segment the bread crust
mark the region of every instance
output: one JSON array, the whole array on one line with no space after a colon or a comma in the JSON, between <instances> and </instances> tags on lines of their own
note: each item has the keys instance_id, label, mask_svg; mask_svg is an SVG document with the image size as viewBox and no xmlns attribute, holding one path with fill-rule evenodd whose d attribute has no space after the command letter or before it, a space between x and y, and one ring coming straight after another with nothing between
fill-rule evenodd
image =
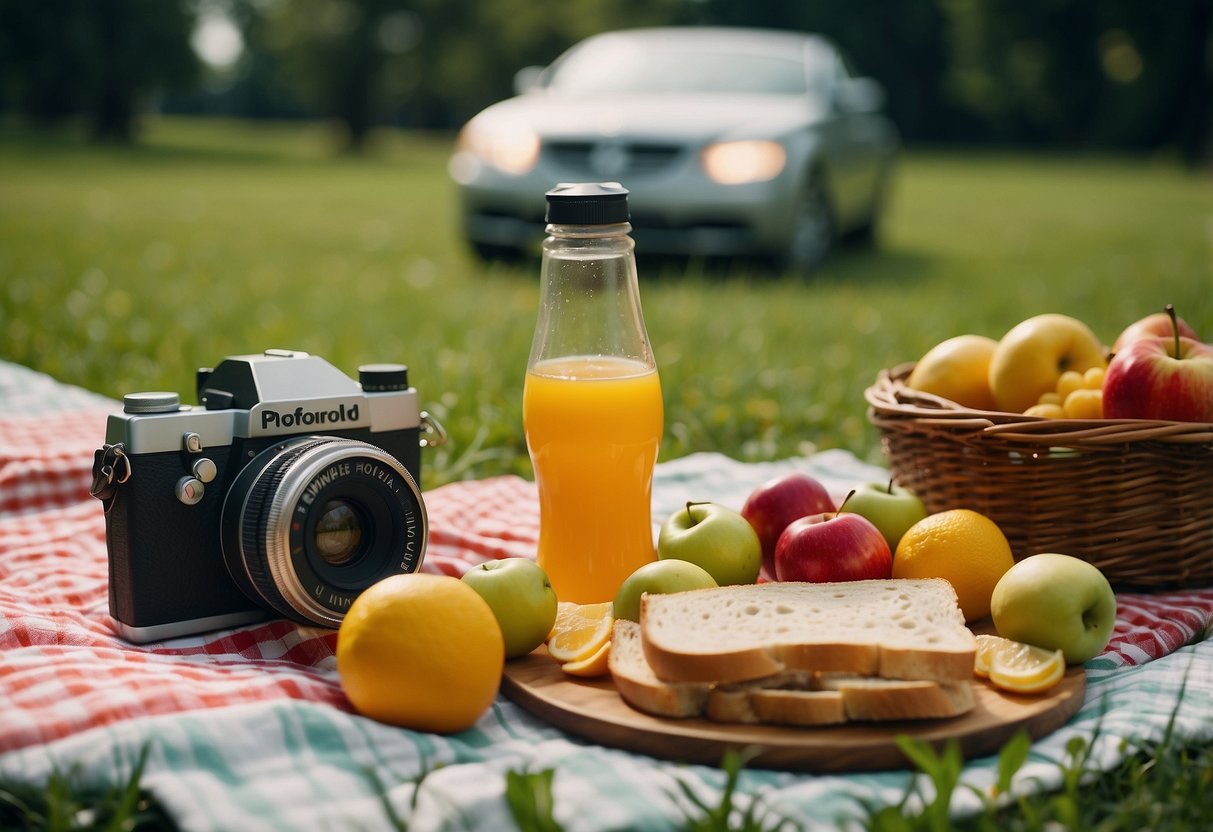
<instances>
[{"instance_id":1,"label":"bread crust","mask_svg":"<svg viewBox=\"0 0 1213 832\"><path fill-rule=\"evenodd\" d=\"M655 677L645 661L640 643L641 635L639 624L626 620L618 620L613 624L611 647L608 665L616 687L624 701L637 709L653 715L667 717L688 717L702 715L707 705L711 685L688 683L665 684Z\"/></svg>"},{"instance_id":2,"label":"bread crust","mask_svg":"<svg viewBox=\"0 0 1213 832\"><path fill-rule=\"evenodd\" d=\"M951 718L967 712L976 705L971 681L953 682L851 678L831 679L831 689L837 691L842 697L848 719L854 721L892 721L906 719L922 719Z\"/></svg>"}]
</instances>

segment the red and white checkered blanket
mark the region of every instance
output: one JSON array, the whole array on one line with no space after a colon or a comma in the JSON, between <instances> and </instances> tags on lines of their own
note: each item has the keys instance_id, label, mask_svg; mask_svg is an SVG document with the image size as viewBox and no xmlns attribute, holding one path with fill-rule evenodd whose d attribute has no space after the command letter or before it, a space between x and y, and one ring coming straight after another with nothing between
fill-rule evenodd
<instances>
[{"instance_id":1,"label":"red and white checkered blanket","mask_svg":"<svg viewBox=\"0 0 1213 832\"><path fill-rule=\"evenodd\" d=\"M137 717L288 698L318 701L349 710L334 669L335 632L278 621L138 647L118 638L108 615L107 559L102 504L89 496L93 452L103 440L105 419L114 404L92 397L67 397L61 408L48 407L45 393L31 393L41 412L32 417L17 391L0 389L0 752L56 740L88 729ZM534 554L538 523L534 484L513 476L446 485L425 494L431 532L424 570L457 575L484 559ZM1213 629L1213 589L1150 595L1120 594L1117 627L1105 655L1095 660L1105 666L1140 665L1172 652ZM739 464L716 455L705 455L691 465Z\"/></svg>"}]
</instances>

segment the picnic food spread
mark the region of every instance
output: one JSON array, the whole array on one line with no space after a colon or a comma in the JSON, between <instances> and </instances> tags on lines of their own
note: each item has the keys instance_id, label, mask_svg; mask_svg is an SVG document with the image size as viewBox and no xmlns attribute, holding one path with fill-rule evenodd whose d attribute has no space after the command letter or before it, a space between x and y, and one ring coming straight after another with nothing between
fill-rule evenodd
<instances>
[{"instance_id":1,"label":"picnic food spread","mask_svg":"<svg viewBox=\"0 0 1213 832\"><path fill-rule=\"evenodd\" d=\"M611 806L612 817L633 828L671 824L644 791L620 803L620 783L669 784L671 777L693 777L696 790L719 784L723 744L761 746L740 782L769 795L770 777L756 769L777 768L777 800L799 817L833 816L853 794L896 802L911 774L892 737L901 734L936 745L957 737L965 752L964 782L979 787L993 781L998 752L1016 726L989 729L995 716L1020 724L1027 711L1034 744L1024 777L1041 777L1046 789L1070 742L1097 728L1101 737L1159 736L1178 703L1184 676L1209 670L1211 644L1191 642L1209 627L1213 598L1209 589L1141 594L1119 590L1117 629L1107 650L1084 667L1069 667L1060 685L1041 695L1001 697L987 681L975 681L976 708L956 718L801 727L649 716L626 705L609 677L571 677L544 650L506 662L502 695L469 731L442 736L420 734L357 716L342 690L334 659L337 632L280 620L147 645L123 643L107 616L104 521L96 502L87 498L87 462L114 402L95 399L85 413L74 389L0 361L0 509L0 550L5 551L3 695L13 706L0 724L0 765L14 782L44 783L48 771L77 765L120 787L145 742L153 745L145 779L176 817L199 829L248 829L286 822L305 827L321 814L343 827L379 825L384 803L364 769L373 763L380 783L406 781L431 768L434 789L448 777L462 777L457 811L501 801L503 758L511 768L556 769L557 807ZM453 483L424 493L432 531L424 569L458 577L481 563L518 555L532 560L539 521L533 483L512 475ZM768 463L744 463L719 453L691 455L659 464L654 485L654 518L672 515L693 495L740 507L751 489L773 475L797 469L820 479L839 499L857 482L880 481L887 473L840 450ZM1202 730L1202 705L1189 683L1176 729L1187 736ZM565 697L565 710L523 704L524 695L534 691ZM413 825L436 826L424 793ZM409 794L392 789L397 812L408 809ZM724 740L701 741L714 725ZM47 402L76 408L47 414Z\"/></svg>"},{"instance_id":2,"label":"picnic food spread","mask_svg":"<svg viewBox=\"0 0 1213 832\"><path fill-rule=\"evenodd\" d=\"M120 569L114 613L128 639L144 642L264 617L270 608L306 623L338 627L337 671L352 707L381 722L441 733L465 731L492 705L508 660L547 656L568 681L610 679L624 703L651 716L809 729L850 724L960 719L999 691L1042 698L1109 643L1116 603L1107 577L1080 554L1015 549L995 518L961 505L940 506L938 496L904 482L859 482L841 501L808 475L781 476L755 488L738 510L688 494L684 507L669 514L653 542L652 477L663 430L661 388L641 311L625 189L617 183L563 184L549 192L539 315L522 393L524 429L535 474L540 519L535 557L505 557L464 572L461 580L419 572L429 531L415 478L428 424L402 365L367 365L356 384L319 359L289 350L234 357L198 375L200 408L181 407L175 394L131 394L97 454L93 492L105 505L111 557ZM907 386L945 405L990 408L1040 418L1213 420L1213 352L1170 307L1125 329L1112 356L1086 324L1066 315L1044 314L1022 321L998 340L975 334L949 338L927 352L908 375ZM150 557L132 546L142 516L212 535L224 560L193 559L206 571L181 574L225 597L219 606L163 610ZM223 488L240 495L238 511L228 509ZM996 633L973 634L988 619ZM303 378L314 395L299 398Z\"/></svg>"}]
</instances>

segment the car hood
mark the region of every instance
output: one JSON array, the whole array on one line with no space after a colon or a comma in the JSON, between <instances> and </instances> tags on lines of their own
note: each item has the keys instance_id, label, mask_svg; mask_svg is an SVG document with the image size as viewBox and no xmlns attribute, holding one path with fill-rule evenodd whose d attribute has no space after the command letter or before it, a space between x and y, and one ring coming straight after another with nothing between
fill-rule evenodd
<instances>
[{"instance_id":1,"label":"car hood","mask_svg":"<svg viewBox=\"0 0 1213 832\"><path fill-rule=\"evenodd\" d=\"M611 137L687 143L704 143L723 139L776 138L824 118L825 107L809 97L705 94L635 94L586 97L540 92L505 100L490 107L477 117L486 124L508 124L515 129L525 126L535 131L545 140L576 139Z\"/></svg>"}]
</instances>

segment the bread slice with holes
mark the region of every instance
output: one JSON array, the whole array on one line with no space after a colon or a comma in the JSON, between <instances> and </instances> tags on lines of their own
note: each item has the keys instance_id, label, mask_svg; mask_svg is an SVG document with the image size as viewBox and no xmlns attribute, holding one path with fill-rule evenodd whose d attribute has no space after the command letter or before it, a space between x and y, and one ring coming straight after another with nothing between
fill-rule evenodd
<instances>
[{"instance_id":1,"label":"bread slice with holes","mask_svg":"<svg viewBox=\"0 0 1213 832\"><path fill-rule=\"evenodd\" d=\"M684 718L704 716L719 723L774 724L802 727L820 727L858 721L877 721L955 717L968 711L975 705L971 683L897 680L829 674L791 672L749 682L725 684L663 682L654 675L644 656L639 623L621 620L614 622L609 663L614 682L623 700L635 709L654 716Z\"/></svg>"},{"instance_id":2,"label":"bread slice with holes","mask_svg":"<svg viewBox=\"0 0 1213 832\"><path fill-rule=\"evenodd\" d=\"M641 641L647 662L658 681L685 683L732 683L763 679L791 672L830 673L851 676L939 682L967 682L972 678L976 645L950 584L942 579L890 579L834 583L775 583L724 587L669 594L647 594L641 598Z\"/></svg>"}]
</instances>

